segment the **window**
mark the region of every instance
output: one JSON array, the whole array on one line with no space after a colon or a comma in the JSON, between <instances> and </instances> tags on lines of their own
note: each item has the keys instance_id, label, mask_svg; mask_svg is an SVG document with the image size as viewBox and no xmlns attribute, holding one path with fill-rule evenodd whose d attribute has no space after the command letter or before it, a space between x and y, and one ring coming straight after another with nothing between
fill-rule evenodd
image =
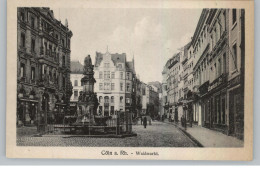
<instances>
[{"instance_id":1,"label":"window","mask_svg":"<svg viewBox=\"0 0 260 176\"><path fill-rule=\"evenodd\" d=\"M74 91L74 97L77 98L78 96L78 91Z\"/></svg>"},{"instance_id":2,"label":"window","mask_svg":"<svg viewBox=\"0 0 260 176\"><path fill-rule=\"evenodd\" d=\"M25 21L25 16L24 12L20 12L20 17L21 21Z\"/></svg>"},{"instance_id":3,"label":"window","mask_svg":"<svg viewBox=\"0 0 260 176\"><path fill-rule=\"evenodd\" d=\"M35 21L34 17L31 17L31 26L34 30L35 26Z\"/></svg>"},{"instance_id":4,"label":"window","mask_svg":"<svg viewBox=\"0 0 260 176\"><path fill-rule=\"evenodd\" d=\"M107 96L105 96L104 101L105 103L109 103L109 97Z\"/></svg>"},{"instance_id":5,"label":"window","mask_svg":"<svg viewBox=\"0 0 260 176\"><path fill-rule=\"evenodd\" d=\"M222 72L225 73L226 73L226 53L224 53L223 56L223 65Z\"/></svg>"},{"instance_id":6,"label":"window","mask_svg":"<svg viewBox=\"0 0 260 176\"><path fill-rule=\"evenodd\" d=\"M131 73L127 72L127 80L131 79L130 78L130 74Z\"/></svg>"},{"instance_id":7,"label":"window","mask_svg":"<svg viewBox=\"0 0 260 176\"><path fill-rule=\"evenodd\" d=\"M62 61L62 66L65 66L65 56L63 56Z\"/></svg>"},{"instance_id":8,"label":"window","mask_svg":"<svg viewBox=\"0 0 260 176\"><path fill-rule=\"evenodd\" d=\"M65 81L65 77L63 77L63 87L65 90L65 85L66 85Z\"/></svg>"},{"instance_id":9,"label":"window","mask_svg":"<svg viewBox=\"0 0 260 176\"><path fill-rule=\"evenodd\" d=\"M110 112L112 116L113 114L114 116L114 106L111 106Z\"/></svg>"},{"instance_id":10,"label":"window","mask_svg":"<svg viewBox=\"0 0 260 176\"><path fill-rule=\"evenodd\" d=\"M104 71L104 78L106 79L110 79L110 71Z\"/></svg>"},{"instance_id":11,"label":"window","mask_svg":"<svg viewBox=\"0 0 260 176\"><path fill-rule=\"evenodd\" d=\"M102 103L103 99L103 97L101 95L99 98L99 102Z\"/></svg>"},{"instance_id":12,"label":"window","mask_svg":"<svg viewBox=\"0 0 260 176\"><path fill-rule=\"evenodd\" d=\"M122 64L118 64L118 68L122 69L120 68L122 68Z\"/></svg>"},{"instance_id":13,"label":"window","mask_svg":"<svg viewBox=\"0 0 260 176\"><path fill-rule=\"evenodd\" d=\"M23 63L21 63L20 68L20 76L21 78L25 77L25 64Z\"/></svg>"},{"instance_id":14,"label":"window","mask_svg":"<svg viewBox=\"0 0 260 176\"><path fill-rule=\"evenodd\" d=\"M70 48L70 39L68 39L68 48Z\"/></svg>"},{"instance_id":15,"label":"window","mask_svg":"<svg viewBox=\"0 0 260 176\"><path fill-rule=\"evenodd\" d=\"M131 84L127 83L127 91L130 92L130 85Z\"/></svg>"},{"instance_id":16,"label":"window","mask_svg":"<svg viewBox=\"0 0 260 176\"><path fill-rule=\"evenodd\" d=\"M233 64L234 62L233 66L234 65L233 70L237 68L237 46L235 43L232 48L233 60Z\"/></svg>"},{"instance_id":17,"label":"window","mask_svg":"<svg viewBox=\"0 0 260 176\"><path fill-rule=\"evenodd\" d=\"M123 83L120 83L120 91L123 91Z\"/></svg>"},{"instance_id":18,"label":"window","mask_svg":"<svg viewBox=\"0 0 260 176\"><path fill-rule=\"evenodd\" d=\"M114 96L111 96L111 103L114 103Z\"/></svg>"},{"instance_id":19,"label":"window","mask_svg":"<svg viewBox=\"0 0 260 176\"><path fill-rule=\"evenodd\" d=\"M113 83L111 83L111 90L115 90L115 84Z\"/></svg>"},{"instance_id":20,"label":"window","mask_svg":"<svg viewBox=\"0 0 260 176\"><path fill-rule=\"evenodd\" d=\"M115 73L113 72L111 72L111 78L114 79L115 77Z\"/></svg>"},{"instance_id":21,"label":"window","mask_svg":"<svg viewBox=\"0 0 260 176\"><path fill-rule=\"evenodd\" d=\"M123 96L120 96L120 103L123 103Z\"/></svg>"},{"instance_id":22,"label":"window","mask_svg":"<svg viewBox=\"0 0 260 176\"><path fill-rule=\"evenodd\" d=\"M109 63L105 63L105 68L109 68Z\"/></svg>"},{"instance_id":23,"label":"window","mask_svg":"<svg viewBox=\"0 0 260 176\"><path fill-rule=\"evenodd\" d=\"M74 86L78 86L78 80L74 80Z\"/></svg>"},{"instance_id":24,"label":"window","mask_svg":"<svg viewBox=\"0 0 260 176\"><path fill-rule=\"evenodd\" d=\"M232 19L233 25L236 21L236 9L232 9Z\"/></svg>"},{"instance_id":25,"label":"window","mask_svg":"<svg viewBox=\"0 0 260 176\"><path fill-rule=\"evenodd\" d=\"M65 41L66 40L62 39L62 46L65 47Z\"/></svg>"},{"instance_id":26,"label":"window","mask_svg":"<svg viewBox=\"0 0 260 176\"><path fill-rule=\"evenodd\" d=\"M99 90L103 90L103 83L99 83Z\"/></svg>"},{"instance_id":27,"label":"window","mask_svg":"<svg viewBox=\"0 0 260 176\"><path fill-rule=\"evenodd\" d=\"M32 39L31 42L31 51L34 52L35 52L35 39Z\"/></svg>"},{"instance_id":28,"label":"window","mask_svg":"<svg viewBox=\"0 0 260 176\"><path fill-rule=\"evenodd\" d=\"M99 72L99 79L102 79L103 75L103 73L101 72Z\"/></svg>"},{"instance_id":29,"label":"window","mask_svg":"<svg viewBox=\"0 0 260 176\"><path fill-rule=\"evenodd\" d=\"M110 83L104 83L104 90L110 90Z\"/></svg>"},{"instance_id":30,"label":"window","mask_svg":"<svg viewBox=\"0 0 260 176\"><path fill-rule=\"evenodd\" d=\"M130 104L130 98L126 98L126 104Z\"/></svg>"},{"instance_id":31,"label":"window","mask_svg":"<svg viewBox=\"0 0 260 176\"><path fill-rule=\"evenodd\" d=\"M21 33L21 47L25 47L25 34L23 33Z\"/></svg>"},{"instance_id":32,"label":"window","mask_svg":"<svg viewBox=\"0 0 260 176\"><path fill-rule=\"evenodd\" d=\"M123 79L123 72L120 72L120 79Z\"/></svg>"},{"instance_id":33,"label":"window","mask_svg":"<svg viewBox=\"0 0 260 176\"><path fill-rule=\"evenodd\" d=\"M31 80L35 80L35 67L31 67Z\"/></svg>"}]
</instances>

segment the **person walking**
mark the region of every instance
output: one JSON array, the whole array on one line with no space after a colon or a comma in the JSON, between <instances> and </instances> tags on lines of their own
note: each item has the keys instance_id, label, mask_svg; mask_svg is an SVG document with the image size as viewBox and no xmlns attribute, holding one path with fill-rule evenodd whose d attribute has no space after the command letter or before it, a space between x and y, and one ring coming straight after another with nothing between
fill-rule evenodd
<instances>
[{"instance_id":1,"label":"person walking","mask_svg":"<svg viewBox=\"0 0 260 176\"><path fill-rule=\"evenodd\" d=\"M145 127L146 129L147 124L147 120L146 115L143 120L144 129Z\"/></svg>"},{"instance_id":2,"label":"person walking","mask_svg":"<svg viewBox=\"0 0 260 176\"><path fill-rule=\"evenodd\" d=\"M141 116L141 125L143 125L143 116Z\"/></svg>"}]
</instances>

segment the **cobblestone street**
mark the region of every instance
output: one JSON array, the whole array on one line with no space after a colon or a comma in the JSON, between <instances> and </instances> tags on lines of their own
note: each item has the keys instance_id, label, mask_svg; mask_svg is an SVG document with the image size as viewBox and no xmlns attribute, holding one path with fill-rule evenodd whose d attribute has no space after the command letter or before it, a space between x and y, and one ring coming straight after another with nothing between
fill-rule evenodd
<instances>
[{"instance_id":1,"label":"cobblestone street","mask_svg":"<svg viewBox=\"0 0 260 176\"><path fill-rule=\"evenodd\" d=\"M179 129L172 125L160 122L154 121L156 122L152 122L152 125L148 125L146 129L141 125L137 125L133 126L133 131L137 133L137 137L119 138L100 138L78 137L74 137L66 138L58 136L44 137L32 137L27 135L23 136L17 136L17 145L20 146L70 146L103 147L110 147L108 146L115 147L196 147L196 144L189 138L182 133Z\"/></svg>"}]
</instances>

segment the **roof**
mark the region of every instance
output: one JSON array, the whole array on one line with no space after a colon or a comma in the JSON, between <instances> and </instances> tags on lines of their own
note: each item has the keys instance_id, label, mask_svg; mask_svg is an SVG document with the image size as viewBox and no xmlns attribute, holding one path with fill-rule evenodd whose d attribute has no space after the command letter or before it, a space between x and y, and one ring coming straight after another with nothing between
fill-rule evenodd
<instances>
[{"instance_id":1,"label":"roof","mask_svg":"<svg viewBox=\"0 0 260 176\"><path fill-rule=\"evenodd\" d=\"M83 74L83 70L84 66L78 61L71 61L71 73L76 73Z\"/></svg>"},{"instance_id":2,"label":"roof","mask_svg":"<svg viewBox=\"0 0 260 176\"><path fill-rule=\"evenodd\" d=\"M127 71L131 71L135 74L134 62L133 61L131 62L126 62L126 69Z\"/></svg>"},{"instance_id":3,"label":"roof","mask_svg":"<svg viewBox=\"0 0 260 176\"><path fill-rule=\"evenodd\" d=\"M115 54L111 54L111 58L114 64L116 65L118 63L125 63L126 61L126 54L124 53L120 54L116 53ZM100 52L96 52L95 65L95 67L98 67L99 66L103 59L103 54Z\"/></svg>"}]
</instances>

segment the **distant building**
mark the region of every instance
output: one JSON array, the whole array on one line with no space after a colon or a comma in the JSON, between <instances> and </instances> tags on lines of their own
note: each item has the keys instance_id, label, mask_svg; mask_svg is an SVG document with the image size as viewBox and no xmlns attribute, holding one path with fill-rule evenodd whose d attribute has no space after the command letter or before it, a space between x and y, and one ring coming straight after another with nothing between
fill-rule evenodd
<instances>
[{"instance_id":1,"label":"distant building","mask_svg":"<svg viewBox=\"0 0 260 176\"><path fill-rule=\"evenodd\" d=\"M17 125L38 124L39 120L42 123L51 123L54 119L51 117L57 117L56 114L65 114L69 106L69 102L71 94L70 73L70 46L72 34L67 23L64 25L54 17L53 11L49 8L17 8L17 14L17 73ZM47 121L40 115L47 111ZM57 123L60 120L55 119Z\"/></svg>"},{"instance_id":2,"label":"distant building","mask_svg":"<svg viewBox=\"0 0 260 176\"><path fill-rule=\"evenodd\" d=\"M98 113L106 116L113 115L117 111L129 111L133 109L132 104L133 106L133 95L135 91L133 88L135 80L135 75L134 60L131 62L127 61L126 55L125 53L119 54L112 54L107 51L107 52L103 54L99 52L96 52L96 58L94 68L95 75L94 76L96 80L96 85L94 89L97 94L99 100L99 104Z\"/></svg>"},{"instance_id":3,"label":"distant building","mask_svg":"<svg viewBox=\"0 0 260 176\"><path fill-rule=\"evenodd\" d=\"M83 87L81 83L81 79L82 79L84 75L83 74L83 68L84 66L78 61L71 61L71 70L70 77L72 84L73 88L72 95L70 99L70 105L73 112L76 112L76 107L78 102L78 98L80 94L81 91L83 91Z\"/></svg>"}]
</instances>

